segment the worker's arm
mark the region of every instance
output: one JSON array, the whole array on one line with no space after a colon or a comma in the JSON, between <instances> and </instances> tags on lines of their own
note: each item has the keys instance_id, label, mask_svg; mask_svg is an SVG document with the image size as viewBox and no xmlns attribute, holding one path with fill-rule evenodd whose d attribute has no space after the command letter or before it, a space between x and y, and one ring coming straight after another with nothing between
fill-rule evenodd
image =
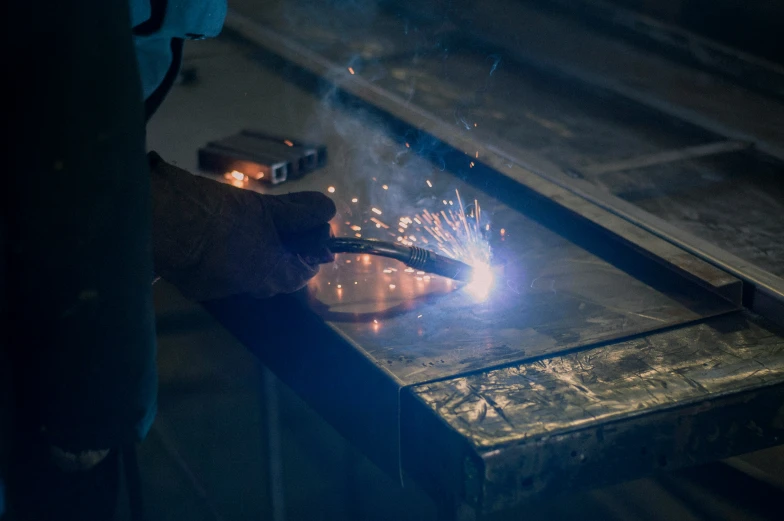
<instances>
[{"instance_id":1,"label":"worker's arm","mask_svg":"<svg viewBox=\"0 0 784 521\"><path fill-rule=\"evenodd\" d=\"M49 443L69 453L113 448L142 436L151 423L156 387L151 279L152 275L150 180L145 156L143 103L131 36L128 3L86 0L78 2L13 2L9 4L5 81L12 94L5 98L12 133L7 144L3 209L8 231L8 290L12 329L10 339L22 427L37 429Z\"/></svg>"}]
</instances>

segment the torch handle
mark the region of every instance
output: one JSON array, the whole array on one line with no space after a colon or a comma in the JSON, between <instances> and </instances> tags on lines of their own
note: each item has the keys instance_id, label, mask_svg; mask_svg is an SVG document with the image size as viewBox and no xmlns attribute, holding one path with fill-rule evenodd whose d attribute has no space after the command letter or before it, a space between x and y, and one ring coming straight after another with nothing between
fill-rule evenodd
<instances>
[{"instance_id":1,"label":"torch handle","mask_svg":"<svg viewBox=\"0 0 784 521\"><path fill-rule=\"evenodd\" d=\"M344 253L367 254L395 259L414 269L436 274L461 281L469 281L473 271L472 267L460 261L443 256L426 249L415 246L408 246L397 243L340 237L335 237L326 240L326 248L333 253Z\"/></svg>"}]
</instances>

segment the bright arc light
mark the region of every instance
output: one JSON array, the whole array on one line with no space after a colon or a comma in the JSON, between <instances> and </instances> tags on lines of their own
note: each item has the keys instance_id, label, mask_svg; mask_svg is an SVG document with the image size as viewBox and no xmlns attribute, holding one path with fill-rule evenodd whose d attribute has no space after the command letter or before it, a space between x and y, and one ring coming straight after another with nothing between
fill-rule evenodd
<instances>
[{"instance_id":1,"label":"bright arc light","mask_svg":"<svg viewBox=\"0 0 784 521\"><path fill-rule=\"evenodd\" d=\"M465 290L478 301L483 301L487 299L491 291L495 281L495 275L490 265L482 262L473 265L472 280L465 286Z\"/></svg>"}]
</instances>

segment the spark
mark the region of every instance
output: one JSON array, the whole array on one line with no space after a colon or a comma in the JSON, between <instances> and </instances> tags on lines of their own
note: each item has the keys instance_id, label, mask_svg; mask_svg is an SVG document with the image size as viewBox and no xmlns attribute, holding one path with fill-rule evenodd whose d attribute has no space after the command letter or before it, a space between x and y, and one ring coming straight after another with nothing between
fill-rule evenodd
<instances>
[{"instance_id":1,"label":"spark","mask_svg":"<svg viewBox=\"0 0 784 521\"><path fill-rule=\"evenodd\" d=\"M405 143L406 148L410 148L410 146L408 142Z\"/></svg>"},{"instance_id":2,"label":"spark","mask_svg":"<svg viewBox=\"0 0 784 521\"><path fill-rule=\"evenodd\" d=\"M478 160L479 155L479 151L476 151L475 155L475 159L476 157Z\"/></svg>"},{"instance_id":3,"label":"spark","mask_svg":"<svg viewBox=\"0 0 784 521\"><path fill-rule=\"evenodd\" d=\"M351 75L354 75L355 73L354 69L352 67L348 67L348 71L349 71Z\"/></svg>"},{"instance_id":4,"label":"spark","mask_svg":"<svg viewBox=\"0 0 784 521\"><path fill-rule=\"evenodd\" d=\"M402 215L397 218L394 229L377 218L384 213L379 208L371 207L372 216L362 221L363 225L347 223L351 229L357 232L374 224L376 229L383 228L396 242L406 246L412 246L421 243L435 252L463 262L474 268L472 279L468 284L458 284L449 279L445 281L447 288L461 288L477 302L484 301L489 297L494 285L494 274L490 266L491 250L484 231L490 231L490 224L483 222L483 215L478 201L474 199L467 213L465 204L458 190L455 191L456 200L442 199L442 209L433 211L425 209L411 216ZM412 268L399 270L409 274L420 283L430 283L433 277L423 271ZM382 272L396 282L395 268L384 266ZM390 291L396 289L396 284L392 283L388 285ZM433 187L431 180L426 180L428 187ZM373 234L365 231L365 235L376 238ZM383 189L388 189L388 185L382 185ZM502 228L501 235L506 232Z\"/></svg>"},{"instance_id":5,"label":"spark","mask_svg":"<svg viewBox=\"0 0 784 521\"><path fill-rule=\"evenodd\" d=\"M472 160L470 163L470 168L472 168L476 165L475 164Z\"/></svg>"},{"instance_id":6,"label":"spark","mask_svg":"<svg viewBox=\"0 0 784 521\"><path fill-rule=\"evenodd\" d=\"M355 237L357 238L361 238L363 236L359 233L355 233Z\"/></svg>"},{"instance_id":7,"label":"spark","mask_svg":"<svg viewBox=\"0 0 784 521\"><path fill-rule=\"evenodd\" d=\"M342 285L340 284L338 284L337 287L338 289L342 289Z\"/></svg>"},{"instance_id":8,"label":"spark","mask_svg":"<svg viewBox=\"0 0 784 521\"><path fill-rule=\"evenodd\" d=\"M493 272L490 267L491 251L488 243L481 232L482 224L482 217L481 208L478 201L474 200L473 209L468 216L465 211L465 207L460 192L455 190L457 205L452 200L448 202L457 209L450 208L434 213L424 210L415 216L415 222L420 222L425 232L436 241L435 246L439 253L466 263L474 267L474 277L466 286L466 290L475 300L480 301L484 300L488 297L493 286ZM423 276L422 280L429 280L429 276ZM451 279L446 283L451 286ZM449 204L444 199L444 205Z\"/></svg>"},{"instance_id":9,"label":"spark","mask_svg":"<svg viewBox=\"0 0 784 521\"><path fill-rule=\"evenodd\" d=\"M243 181L245 179L245 175L242 173L238 171L235 170L230 173L231 177L239 181Z\"/></svg>"},{"instance_id":10,"label":"spark","mask_svg":"<svg viewBox=\"0 0 784 521\"><path fill-rule=\"evenodd\" d=\"M505 236L506 231L505 230L504 228L501 228L500 233L501 236Z\"/></svg>"},{"instance_id":11,"label":"spark","mask_svg":"<svg viewBox=\"0 0 784 521\"><path fill-rule=\"evenodd\" d=\"M353 203L357 203L358 201L358 199L356 198L352 198L351 202Z\"/></svg>"},{"instance_id":12,"label":"spark","mask_svg":"<svg viewBox=\"0 0 784 521\"><path fill-rule=\"evenodd\" d=\"M345 262L348 264L352 262L350 259L347 259Z\"/></svg>"},{"instance_id":13,"label":"spark","mask_svg":"<svg viewBox=\"0 0 784 521\"><path fill-rule=\"evenodd\" d=\"M285 141L284 139L284 144L285 144L290 147L293 147L294 145L294 143L290 140L286 139Z\"/></svg>"},{"instance_id":14,"label":"spark","mask_svg":"<svg viewBox=\"0 0 784 521\"><path fill-rule=\"evenodd\" d=\"M381 227L385 229L389 229L389 226L382 222L376 218L375 217L371 217L371 219L369 219L377 225L377 227Z\"/></svg>"},{"instance_id":15,"label":"spark","mask_svg":"<svg viewBox=\"0 0 784 521\"><path fill-rule=\"evenodd\" d=\"M423 315L421 314L416 317L418 318L422 318Z\"/></svg>"},{"instance_id":16,"label":"spark","mask_svg":"<svg viewBox=\"0 0 784 521\"><path fill-rule=\"evenodd\" d=\"M388 190L388 185L384 184L383 186L382 184L382 188L385 190Z\"/></svg>"},{"instance_id":17,"label":"spark","mask_svg":"<svg viewBox=\"0 0 784 521\"><path fill-rule=\"evenodd\" d=\"M475 263L473 266L472 278L465 288L467 292L473 296L477 301L481 302L487 299L493 287L495 278L494 273L489 264L483 263Z\"/></svg>"},{"instance_id":18,"label":"spark","mask_svg":"<svg viewBox=\"0 0 784 521\"><path fill-rule=\"evenodd\" d=\"M327 190L330 193L334 193L335 191L335 187L333 186L329 186Z\"/></svg>"}]
</instances>

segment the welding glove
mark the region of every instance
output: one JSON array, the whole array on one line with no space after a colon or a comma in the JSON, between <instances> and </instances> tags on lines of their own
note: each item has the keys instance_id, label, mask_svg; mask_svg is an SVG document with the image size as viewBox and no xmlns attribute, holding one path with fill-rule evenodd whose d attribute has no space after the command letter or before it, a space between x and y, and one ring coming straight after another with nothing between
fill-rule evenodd
<instances>
[{"instance_id":1,"label":"welding glove","mask_svg":"<svg viewBox=\"0 0 784 521\"><path fill-rule=\"evenodd\" d=\"M284 246L287 238L308 237L316 230L323 228L337 211L332 200L319 192L299 192L276 196L259 194L195 175L165 162L153 151L149 156L152 179L153 219L153 254L156 274L175 285L186 297L198 301L210 300L243 293L263 298L300 289L318 272L318 261L294 252Z\"/></svg>"}]
</instances>

